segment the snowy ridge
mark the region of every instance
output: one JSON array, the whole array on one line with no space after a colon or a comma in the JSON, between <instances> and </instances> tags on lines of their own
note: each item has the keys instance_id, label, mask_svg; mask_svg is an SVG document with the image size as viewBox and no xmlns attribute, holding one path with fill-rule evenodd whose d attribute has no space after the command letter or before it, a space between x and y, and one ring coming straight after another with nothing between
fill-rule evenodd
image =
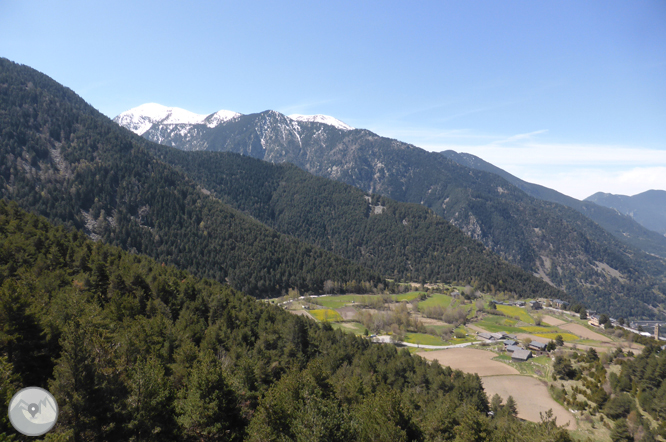
<instances>
[{"instance_id":1,"label":"snowy ridge","mask_svg":"<svg viewBox=\"0 0 666 442\"><path fill-rule=\"evenodd\" d=\"M169 107L155 103L147 103L131 109L120 114L114 118L115 122L139 135L143 135L147 131L155 124L166 125L190 125L205 124L209 127L214 127L225 121L241 115L233 111L223 110L207 115L196 114L187 110L175 107Z\"/></svg>"},{"instance_id":2,"label":"snowy ridge","mask_svg":"<svg viewBox=\"0 0 666 442\"><path fill-rule=\"evenodd\" d=\"M316 115L309 115L293 114L288 116L291 119L297 121L309 122L313 122L325 124L330 125L342 130L353 130L354 128L335 118L330 116L318 114Z\"/></svg>"},{"instance_id":3,"label":"snowy ridge","mask_svg":"<svg viewBox=\"0 0 666 442\"><path fill-rule=\"evenodd\" d=\"M203 122L205 124L210 128L215 127L221 123L241 115L236 112L225 110L221 110L217 112L210 115L206 116Z\"/></svg>"}]
</instances>

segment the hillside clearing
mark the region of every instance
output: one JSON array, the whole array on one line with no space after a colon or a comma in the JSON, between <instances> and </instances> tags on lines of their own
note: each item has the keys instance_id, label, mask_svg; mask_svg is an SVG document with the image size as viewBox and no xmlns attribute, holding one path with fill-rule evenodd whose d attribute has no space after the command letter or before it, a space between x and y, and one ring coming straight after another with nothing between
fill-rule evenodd
<instances>
[{"instance_id":1,"label":"hillside clearing","mask_svg":"<svg viewBox=\"0 0 666 442\"><path fill-rule=\"evenodd\" d=\"M548 323L546 324L553 326L557 326L555 327L562 325L569 323L568 322L561 320L549 315L545 315L543 318L544 323Z\"/></svg>"},{"instance_id":2,"label":"hillside clearing","mask_svg":"<svg viewBox=\"0 0 666 442\"><path fill-rule=\"evenodd\" d=\"M489 351L480 350L465 348L455 348L450 349L416 353L428 360L436 360L442 365L457 369L467 373L475 373L481 376L489 376L519 374L517 370L507 365L497 361L491 360L498 355Z\"/></svg>"},{"instance_id":3,"label":"hillside clearing","mask_svg":"<svg viewBox=\"0 0 666 442\"><path fill-rule=\"evenodd\" d=\"M517 318L525 323L534 324L534 320L523 308L512 306L501 305L497 305L496 308L499 311L507 315L512 317Z\"/></svg>"},{"instance_id":4,"label":"hillside clearing","mask_svg":"<svg viewBox=\"0 0 666 442\"><path fill-rule=\"evenodd\" d=\"M530 376L512 375L500 376L483 377L482 382L489 399L496 393L506 402L508 397L512 396L517 403L518 417L534 422L541 422L540 413L544 413L551 409L553 410L553 416L557 418L557 424L561 426L569 423L568 429L573 430L577 428L576 421L573 415L556 401L552 399L545 384L541 381Z\"/></svg>"},{"instance_id":5,"label":"hillside clearing","mask_svg":"<svg viewBox=\"0 0 666 442\"><path fill-rule=\"evenodd\" d=\"M322 322L337 321L342 321L343 319L341 315L337 311L330 309L318 309L316 310L311 310L310 313L313 317Z\"/></svg>"},{"instance_id":6,"label":"hillside clearing","mask_svg":"<svg viewBox=\"0 0 666 442\"><path fill-rule=\"evenodd\" d=\"M606 342L613 342L610 338L595 332L589 329L584 326L579 324L570 323L560 326L561 329L567 330L581 337L597 341Z\"/></svg>"}]
</instances>

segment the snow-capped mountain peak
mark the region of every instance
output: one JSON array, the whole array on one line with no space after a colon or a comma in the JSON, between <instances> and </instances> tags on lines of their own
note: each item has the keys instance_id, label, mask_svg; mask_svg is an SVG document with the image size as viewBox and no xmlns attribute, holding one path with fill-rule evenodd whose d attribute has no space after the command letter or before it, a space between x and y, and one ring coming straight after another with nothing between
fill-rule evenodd
<instances>
[{"instance_id":1,"label":"snow-capped mountain peak","mask_svg":"<svg viewBox=\"0 0 666 442\"><path fill-rule=\"evenodd\" d=\"M225 110L221 110L205 117L204 122L209 128L215 127L221 123L241 115L236 112Z\"/></svg>"},{"instance_id":2,"label":"snow-capped mountain peak","mask_svg":"<svg viewBox=\"0 0 666 442\"><path fill-rule=\"evenodd\" d=\"M152 127L152 125L158 123L162 125L188 125L205 124L209 127L213 127L236 116L241 115L233 111L223 110L207 115L197 114L181 108L175 107L169 107L155 103L147 103L131 109L120 114L114 118L115 122L141 136Z\"/></svg>"},{"instance_id":3,"label":"snow-capped mountain peak","mask_svg":"<svg viewBox=\"0 0 666 442\"><path fill-rule=\"evenodd\" d=\"M314 122L330 125L342 130L353 130L354 128L335 118L330 116L318 114L316 115L309 115L293 114L288 116L290 118L295 121Z\"/></svg>"}]
</instances>

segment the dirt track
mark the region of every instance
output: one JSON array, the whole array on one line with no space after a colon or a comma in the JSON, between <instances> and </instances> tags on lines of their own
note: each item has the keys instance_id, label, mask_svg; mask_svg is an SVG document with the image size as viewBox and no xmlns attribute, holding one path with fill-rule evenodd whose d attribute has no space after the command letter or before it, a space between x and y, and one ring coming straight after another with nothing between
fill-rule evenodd
<instances>
[{"instance_id":1,"label":"dirt track","mask_svg":"<svg viewBox=\"0 0 666 442\"><path fill-rule=\"evenodd\" d=\"M476 373L480 376L489 376L518 374L517 370L510 366L491 359L497 356L495 353L488 351L464 348L455 348L451 349L416 353L428 360L437 360L442 366L449 366L454 369L458 369L467 373Z\"/></svg>"},{"instance_id":2,"label":"dirt track","mask_svg":"<svg viewBox=\"0 0 666 442\"><path fill-rule=\"evenodd\" d=\"M311 319L316 320L310 313L304 310L286 310L289 312L293 314L307 317Z\"/></svg>"},{"instance_id":3,"label":"dirt track","mask_svg":"<svg viewBox=\"0 0 666 442\"><path fill-rule=\"evenodd\" d=\"M554 417L556 417L558 426L569 423L568 429L576 429L576 421L573 415L567 410L551 398L546 386L543 382L529 376L511 375L513 376L495 376L482 378L483 385L490 400L495 393L504 399L504 403L510 394L517 403L518 417L534 422L540 422L540 412L545 413L548 409L552 409Z\"/></svg>"}]
</instances>

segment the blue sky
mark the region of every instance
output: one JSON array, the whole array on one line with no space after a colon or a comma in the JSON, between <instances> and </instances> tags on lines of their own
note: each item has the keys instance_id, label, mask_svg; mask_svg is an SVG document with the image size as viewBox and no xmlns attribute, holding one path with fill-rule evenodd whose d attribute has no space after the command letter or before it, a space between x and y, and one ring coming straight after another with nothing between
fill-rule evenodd
<instances>
[{"instance_id":1,"label":"blue sky","mask_svg":"<svg viewBox=\"0 0 666 442\"><path fill-rule=\"evenodd\" d=\"M1 0L0 5L0 56L35 68L74 90L109 117L144 103L155 102L204 114L226 109L248 114L273 108L284 113L329 114L347 123L435 151L450 149L473 153L524 179L543 184L580 199L598 191L633 194L652 188L666 189L666 3L662 1L418 1L335 2L179 1L65 1Z\"/></svg>"}]
</instances>

